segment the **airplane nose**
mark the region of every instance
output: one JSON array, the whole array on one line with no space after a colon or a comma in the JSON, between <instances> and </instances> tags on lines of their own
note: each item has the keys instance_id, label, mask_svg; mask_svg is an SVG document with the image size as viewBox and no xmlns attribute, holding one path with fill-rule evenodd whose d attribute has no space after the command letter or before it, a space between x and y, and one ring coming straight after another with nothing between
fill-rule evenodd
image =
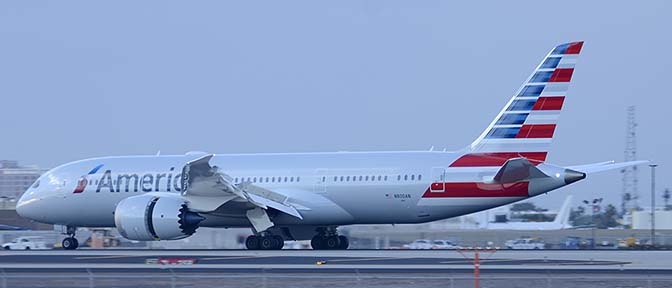
<instances>
[{"instance_id":1,"label":"airplane nose","mask_svg":"<svg viewBox=\"0 0 672 288\"><path fill-rule=\"evenodd\" d=\"M25 193L18 201L15 209L18 215L25 218L36 220L38 209L36 206L39 199L28 193Z\"/></svg>"}]
</instances>

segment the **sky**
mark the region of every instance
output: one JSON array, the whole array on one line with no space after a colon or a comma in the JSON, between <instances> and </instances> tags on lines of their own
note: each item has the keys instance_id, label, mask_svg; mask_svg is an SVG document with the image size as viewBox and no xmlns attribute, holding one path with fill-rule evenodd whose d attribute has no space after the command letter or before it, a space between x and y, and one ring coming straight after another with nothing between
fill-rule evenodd
<instances>
[{"instance_id":1,"label":"sky","mask_svg":"<svg viewBox=\"0 0 672 288\"><path fill-rule=\"evenodd\" d=\"M671 187L672 156L667 150L672 144L666 116L672 103L667 85L672 77L671 1L389 1L0 1L0 132L0 158L47 167L94 156L141 154L179 154L195 150L216 153L239 153L390 150L462 149L481 133L545 55L558 43L585 40L547 162L568 165L624 159L627 106L636 105L638 159L650 159L659 164L657 188ZM600 197L617 205L623 185L619 171L604 173L535 199L541 206L559 207L567 194L574 194L575 202ZM639 173L641 205L649 206L649 167L642 166Z\"/></svg>"}]
</instances>

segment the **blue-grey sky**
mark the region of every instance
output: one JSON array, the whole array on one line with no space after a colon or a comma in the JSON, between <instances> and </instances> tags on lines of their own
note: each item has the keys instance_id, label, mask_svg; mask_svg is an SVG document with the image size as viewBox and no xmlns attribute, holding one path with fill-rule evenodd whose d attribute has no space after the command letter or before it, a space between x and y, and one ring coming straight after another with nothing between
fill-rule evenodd
<instances>
[{"instance_id":1,"label":"blue-grey sky","mask_svg":"<svg viewBox=\"0 0 672 288\"><path fill-rule=\"evenodd\" d=\"M0 158L48 167L82 158L107 155L176 153L197 150L219 153L363 150L422 150L430 147L460 149L477 137L543 57L556 44L577 40L586 40L559 123L549 162L565 165L624 159L626 106L637 105L639 158L659 162L659 188L671 186L672 161L668 114L671 101L667 85L672 77L672 33L672 4L668 1L462 1L201 1L1 1L0 6L0 96L2 100ZM621 175L617 172L604 173L540 198L540 203L558 207L566 193L576 194L575 201L598 196L617 203L621 190ZM646 206L649 200L649 168L640 168L640 193Z\"/></svg>"}]
</instances>

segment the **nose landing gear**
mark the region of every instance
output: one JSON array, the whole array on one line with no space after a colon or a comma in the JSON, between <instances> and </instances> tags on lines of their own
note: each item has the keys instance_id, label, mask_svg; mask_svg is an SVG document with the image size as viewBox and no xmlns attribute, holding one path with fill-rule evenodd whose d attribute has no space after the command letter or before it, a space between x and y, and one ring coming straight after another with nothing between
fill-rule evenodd
<instances>
[{"instance_id":1,"label":"nose landing gear","mask_svg":"<svg viewBox=\"0 0 672 288\"><path fill-rule=\"evenodd\" d=\"M77 249L79 244L77 239L75 237L76 227L72 226L67 226L67 230L66 234L69 236L67 238L63 239L62 244L62 248L65 250L72 250Z\"/></svg>"}]
</instances>

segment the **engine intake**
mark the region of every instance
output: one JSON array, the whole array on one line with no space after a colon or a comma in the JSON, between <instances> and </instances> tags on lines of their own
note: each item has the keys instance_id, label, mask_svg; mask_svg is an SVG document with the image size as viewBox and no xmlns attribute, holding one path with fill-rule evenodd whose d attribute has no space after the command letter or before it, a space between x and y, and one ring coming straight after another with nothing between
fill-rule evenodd
<instances>
[{"instance_id":1,"label":"engine intake","mask_svg":"<svg viewBox=\"0 0 672 288\"><path fill-rule=\"evenodd\" d=\"M175 240L185 238L195 233L200 224L205 218L197 213L189 211L185 200L175 195L169 195L163 196L155 194L146 194L126 198L119 203L115 210L115 224L122 236L129 239L134 240L148 241L155 240Z\"/></svg>"}]
</instances>

